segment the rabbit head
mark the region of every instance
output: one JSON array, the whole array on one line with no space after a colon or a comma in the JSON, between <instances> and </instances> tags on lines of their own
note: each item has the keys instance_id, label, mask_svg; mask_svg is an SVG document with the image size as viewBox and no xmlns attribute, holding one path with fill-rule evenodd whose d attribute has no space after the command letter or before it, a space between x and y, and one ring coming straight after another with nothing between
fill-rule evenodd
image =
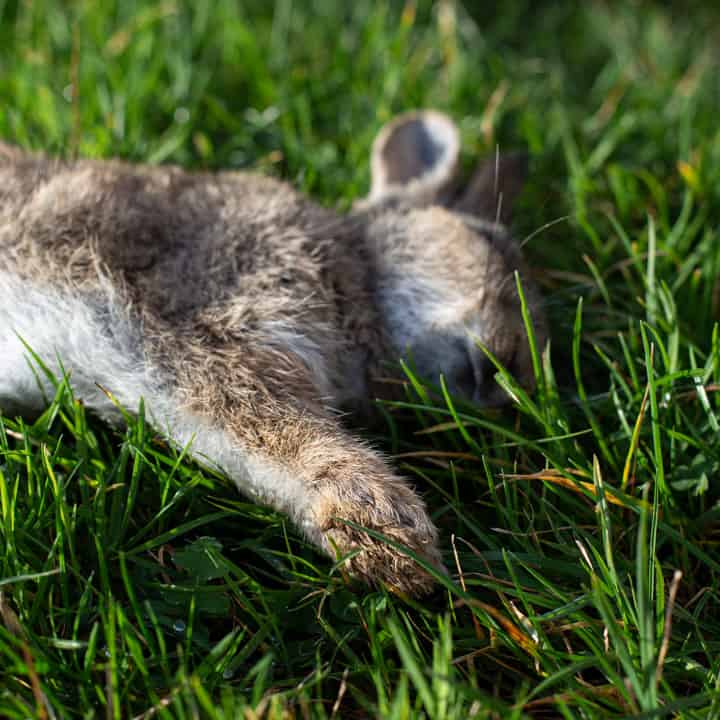
<instances>
[{"instance_id":1,"label":"rabbit head","mask_svg":"<svg viewBox=\"0 0 720 720\"><path fill-rule=\"evenodd\" d=\"M524 155L499 155L481 163L464 186L459 179L460 142L458 129L446 115L433 111L406 113L384 127L374 142L371 164L372 184L369 196L360 206L369 215L367 238L377 269L376 297L392 345L397 354L409 356L419 374L436 383L441 373L452 393L485 405L497 405L508 399L494 379L495 368L477 342L487 347L520 383L530 388L535 380L514 272L519 271L540 348L544 345L546 332L538 294L528 274L519 246L506 229L512 205L523 184L527 163Z\"/></svg>"}]
</instances>

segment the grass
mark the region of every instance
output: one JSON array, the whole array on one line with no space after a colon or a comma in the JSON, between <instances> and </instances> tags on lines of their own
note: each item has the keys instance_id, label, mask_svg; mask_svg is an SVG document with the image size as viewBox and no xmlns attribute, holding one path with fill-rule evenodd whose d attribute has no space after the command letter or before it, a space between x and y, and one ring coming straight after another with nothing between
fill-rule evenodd
<instances>
[{"instance_id":1,"label":"grass","mask_svg":"<svg viewBox=\"0 0 720 720\"><path fill-rule=\"evenodd\" d=\"M433 405L423 385L409 374L407 401L384 406L387 433L377 440L424 493L442 533L446 563L454 572L431 599L421 602L347 584L340 572L301 541L283 516L245 501L220 478L163 444L139 413L124 432L110 429L85 414L63 380L47 411L35 421L0 416L0 717L412 718L720 718L720 510L717 476L720 469L720 291L720 142L717 70L718 11L711 4L634 1L572 3L513 0L492 9L488 3L253 0L81 2L0 0L0 138L62 155L112 156L206 168L252 168L287 178L322 202L345 209L368 188L368 151L375 132L394 113L421 105L448 110L460 124L468 163L496 147L528 149L532 173L516 214L515 233L526 243L551 319L552 346L538 349L539 390L500 413L448 402ZM514 380L501 370L497 380L512 389Z\"/></svg>"}]
</instances>

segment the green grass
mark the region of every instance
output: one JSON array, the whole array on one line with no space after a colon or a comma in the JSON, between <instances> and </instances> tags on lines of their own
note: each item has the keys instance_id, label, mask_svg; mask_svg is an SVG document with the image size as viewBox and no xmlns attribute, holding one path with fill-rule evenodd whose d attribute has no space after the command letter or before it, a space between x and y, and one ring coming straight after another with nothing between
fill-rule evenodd
<instances>
[{"instance_id":1,"label":"green grass","mask_svg":"<svg viewBox=\"0 0 720 720\"><path fill-rule=\"evenodd\" d=\"M446 563L453 573L433 597L421 603L348 584L340 572L301 541L282 515L244 501L226 482L162 443L140 414L121 432L90 419L62 382L47 412L35 421L0 417L0 717L415 718L640 717L720 718L720 403L720 284L720 85L717 78L719 11L703 3L509 1L494 3L249 0L81 2L0 0L0 138L62 155L114 156L211 168L253 168L287 178L324 203L345 209L368 188L368 153L373 135L394 113L421 105L451 112L461 126L467 161L500 147L528 149L532 175L518 208L514 230L526 244L551 319L552 345L537 358L541 390L499 413L448 403L433 406L423 386L409 378L406 402L385 406L386 432L378 441L422 491L441 530Z\"/></svg>"}]
</instances>

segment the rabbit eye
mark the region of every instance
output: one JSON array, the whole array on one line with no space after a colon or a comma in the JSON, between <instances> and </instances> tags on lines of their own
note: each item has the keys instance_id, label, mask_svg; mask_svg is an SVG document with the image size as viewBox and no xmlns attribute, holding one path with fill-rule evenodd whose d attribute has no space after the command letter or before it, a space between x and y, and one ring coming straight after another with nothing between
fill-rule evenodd
<instances>
[{"instance_id":1,"label":"rabbit eye","mask_svg":"<svg viewBox=\"0 0 720 720\"><path fill-rule=\"evenodd\" d=\"M482 355L476 362L477 371L476 372L477 385L482 385L489 382L493 379L496 370L494 365L488 356Z\"/></svg>"},{"instance_id":2,"label":"rabbit eye","mask_svg":"<svg viewBox=\"0 0 720 720\"><path fill-rule=\"evenodd\" d=\"M517 348L513 352L508 367L508 368L514 375L518 374L520 369L519 362L519 354Z\"/></svg>"},{"instance_id":3,"label":"rabbit eye","mask_svg":"<svg viewBox=\"0 0 720 720\"><path fill-rule=\"evenodd\" d=\"M468 362L456 373L454 379L456 388L459 392L467 397L472 397L475 391L476 385L476 380L474 370L472 364L468 357Z\"/></svg>"}]
</instances>

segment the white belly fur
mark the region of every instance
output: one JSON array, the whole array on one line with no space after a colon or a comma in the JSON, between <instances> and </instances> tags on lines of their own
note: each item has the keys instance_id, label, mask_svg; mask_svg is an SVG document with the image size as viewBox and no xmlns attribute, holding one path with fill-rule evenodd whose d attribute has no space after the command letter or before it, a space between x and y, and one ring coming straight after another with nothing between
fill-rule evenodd
<instances>
[{"instance_id":1,"label":"white belly fur","mask_svg":"<svg viewBox=\"0 0 720 720\"><path fill-rule=\"evenodd\" d=\"M183 407L172 387L172 379L165 376L144 357L140 327L133 322L124 308L114 303L112 290L89 297L35 286L6 271L0 271L0 410L39 412L55 394L55 388L32 357L32 352L60 379L63 371L68 375L73 392L90 409L109 422L119 425L123 414L100 388L107 389L128 412L136 412L142 397L151 423L178 447L189 446L192 455L219 468L228 474L242 492L288 513L313 541L318 540L308 523L310 500L301 480L262 454L248 451L223 429Z\"/></svg>"}]
</instances>

